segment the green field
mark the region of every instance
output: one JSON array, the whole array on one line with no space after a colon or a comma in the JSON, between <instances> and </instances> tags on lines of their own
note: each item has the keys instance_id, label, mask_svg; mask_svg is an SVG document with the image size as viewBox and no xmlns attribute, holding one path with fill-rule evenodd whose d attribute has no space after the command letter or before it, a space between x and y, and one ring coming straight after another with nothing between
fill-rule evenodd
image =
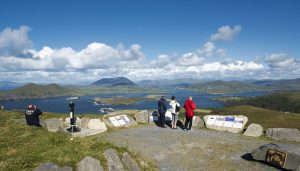
<instances>
[{"instance_id":1,"label":"green field","mask_svg":"<svg viewBox=\"0 0 300 171\"><path fill-rule=\"evenodd\" d=\"M223 109L214 110L211 114L228 115L243 115L248 117L248 121L247 125L251 124L252 123L256 123L261 125L265 128L263 129L272 128L296 128L300 130L300 114L293 114L276 111L250 106L236 106L232 107L227 107Z\"/></svg>"},{"instance_id":2,"label":"green field","mask_svg":"<svg viewBox=\"0 0 300 171\"><path fill-rule=\"evenodd\" d=\"M75 138L70 140L71 137L63 133L53 133L41 128L33 127L22 124L18 124L17 122L19 118L24 118L23 113L15 111L0 111L0 170L31 170L43 163L50 162L60 166L67 166L75 168L75 165L85 157L90 156L100 160L102 166L107 170L107 162L103 155L104 151L109 148L113 148L117 150L120 156L125 151L127 151L126 148L119 148L107 142L96 136L81 138ZM64 117L68 115L60 115L44 113L41 118L58 117ZM135 159L139 158L138 154L134 154L130 153ZM94 116L95 119L98 116Z\"/></svg>"}]
</instances>

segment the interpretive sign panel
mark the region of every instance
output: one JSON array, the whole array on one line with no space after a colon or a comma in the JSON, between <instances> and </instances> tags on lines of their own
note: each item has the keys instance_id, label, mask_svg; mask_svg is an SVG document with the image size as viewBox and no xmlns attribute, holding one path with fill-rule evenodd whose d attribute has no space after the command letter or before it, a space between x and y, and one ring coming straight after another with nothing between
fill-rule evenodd
<instances>
[{"instance_id":1,"label":"interpretive sign panel","mask_svg":"<svg viewBox=\"0 0 300 171\"><path fill-rule=\"evenodd\" d=\"M128 117L126 116L128 115L122 114L124 115L112 116L114 117L109 117L109 119L114 126L116 127L125 125L129 123L130 121Z\"/></svg>"}]
</instances>

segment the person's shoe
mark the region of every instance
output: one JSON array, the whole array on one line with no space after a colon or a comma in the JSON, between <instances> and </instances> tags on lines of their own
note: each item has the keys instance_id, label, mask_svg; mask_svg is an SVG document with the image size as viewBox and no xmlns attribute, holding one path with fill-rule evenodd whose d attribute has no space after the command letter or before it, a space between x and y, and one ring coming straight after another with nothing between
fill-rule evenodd
<instances>
[{"instance_id":1,"label":"person's shoe","mask_svg":"<svg viewBox=\"0 0 300 171\"><path fill-rule=\"evenodd\" d=\"M183 130L186 131L188 130L184 128Z\"/></svg>"}]
</instances>

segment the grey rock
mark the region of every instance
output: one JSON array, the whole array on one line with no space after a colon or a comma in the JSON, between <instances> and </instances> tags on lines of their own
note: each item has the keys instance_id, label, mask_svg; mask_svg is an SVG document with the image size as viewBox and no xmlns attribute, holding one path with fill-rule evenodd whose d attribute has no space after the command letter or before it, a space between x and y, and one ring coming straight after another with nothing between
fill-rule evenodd
<instances>
[{"instance_id":1,"label":"grey rock","mask_svg":"<svg viewBox=\"0 0 300 171\"><path fill-rule=\"evenodd\" d=\"M108 165L108 170L111 171L123 171L124 169L123 165L115 149L106 149L104 153L104 157L106 158Z\"/></svg>"},{"instance_id":2,"label":"grey rock","mask_svg":"<svg viewBox=\"0 0 300 171\"><path fill-rule=\"evenodd\" d=\"M63 123L63 119L61 118L52 118L50 119L46 119L42 121L41 122L42 127L46 129L50 132L58 132L58 131L63 129L64 125Z\"/></svg>"},{"instance_id":3,"label":"grey rock","mask_svg":"<svg viewBox=\"0 0 300 171\"><path fill-rule=\"evenodd\" d=\"M137 123L134 119L127 115L126 114L116 113L109 113L111 114L104 115L104 117L103 118L105 123L107 127L112 128L128 127L132 126L137 125ZM126 115L126 117L130 120L125 124L117 126L114 125L110 119L110 117L118 117L123 116L125 115Z\"/></svg>"},{"instance_id":4,"label":"grey rock","mask_svg":"<svg viewBox=\"0 0 300 171\"><path fill-rule=\"evenodd\" d=\"M207 128L222 131L226 131L234 133L241 133L245 126L248 121L248 118L246 116L240 115L230 115L226 116L216 115L207 115L204 117L204 121ZM243 120L241 124L240 123L240 127L236 127L235 125L238 125L238 122L234 121L234 125L231 126L230 123L228 126L225 121L219 121L211 122L210 118L212 117L216 117L218 118L227 117L231 117L238 118ZM226 122L229 123L231 122Z\"/></svg>"},{"instance_id":5,"label":"grey rock","mask_svg":"<svg viewBox=\"0 0 300 171\"><path fill-rule=\"evenodd\" d=\"M72 168L70 167L60 167L52 163L45 163L43 164L42 164L34 169L33 171L72 171Z\"/></svg>"},{"instance_id":6,"label":"grey rock","mask_svg":"<svg viewBox=\"0 0 300 171\"><path fill-rule=\"evenodd\" d=\"M141 170L136 162L136 161L133 160L127 152L125 152L124 154L123 152L122 160L124 165L127 170L134 171L139 171Z\"/></svg>"},{"instance_id":7,"label":"grey rock","mask_svg":"<svg viewBox=\"0 0 300 171\"><path fill-rule=\"evenodd\" d=\"M104 122L103 122L99 119L90 119L88 125L88 129L92 129L101 130L104 132L107 131L107 128Z\"/></svg>"},{"instance_id":8,"label":"grey rock","mask_svg":"<svg viewBox=\"0 0 300 171\"><path fill-rule=\"evenodd\" d=\"M86 118L84 117L82 118L81 119L81 128L88 128L88 125L90 118Z\"/></svg>"},{"instance_id":9,"label":"grey rock","mask_svg":"<svg viewBox=\"0 0 300 171\"><path fill-rule=\"evenodd\" d=\"M298 129L290 128L268 128L266 132L266 136L275 140L282 140L293 141L300 142L300 133Z\"/></svg>"},{"instance_id":10,"label":"grey rock","mask_svg":"<svg viewBox=\"0 0 300 171\"><path fill-rule=\"evenodd\" d=\"M5 107L1 105L0 108L0 110L4 110L5 108Z\"/></svg>"},{"instance_id":11,"label":"grey rock","mask_svg":"<svg viewBox=\"0 0 300 171\"><path fill-rule=\"evenodd\" d=\"M247 136L258 137L262 136L263 134L263 128L262 126L258 124L253 123L249 125L247 129L244 133L243 135Z\"/></svg>"},{"instance_id":12,"label":"grey rock","mask_svg":"<svg viewBox=\"0 0 300 171\"><path fill-rule=\"evenodd\" d=\"M76 167L77 165L77 171L103 171L103 167L101 166L100 161L89 156L87 156L78 163L77 163Z\"/></svg>"},{"instance_id":13,"label":"grey rock","mask_svg":"<svg viewBox=\"0 0 300 171\"><path fill-rule=\"evenodd\" d=\"M196 127L203 128L205 127L204 122L199 116L194 116L193 119L192 127Z\"/></svg>"},{"instance_id":14,"label":"grey rock","mask_svg":"<svg viewBox=\"0 0 300 171\"><path fill-rule=\"evenodd\" d=\"M135 114L135 120L139 123L149 123L149 114L148 110L145 110L141 111Z\"/></svg>"},{"instance_id":15,"label":"grey rock","mask_svg":"<svg viewBox=\"0 0 300 171\"><path fill-rule=\"evenodd\" d=\"M251 154L253 158L253 159L266 162L278 167L285 169L291 170L295 170L299 168L300 164L300 156L297 154L293 153L293 147L290 147L289 149L285 146L280 145L270 143L272 144L267 144L259 147L259 148L253 150Z\"/></svg>"}]
</instances>

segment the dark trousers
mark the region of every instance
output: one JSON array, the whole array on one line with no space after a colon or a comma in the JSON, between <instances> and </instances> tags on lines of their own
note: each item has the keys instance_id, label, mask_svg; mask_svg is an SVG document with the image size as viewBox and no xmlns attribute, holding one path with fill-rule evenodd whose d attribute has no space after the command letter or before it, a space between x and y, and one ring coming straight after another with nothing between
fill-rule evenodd
<instances>
[{"instance_id":1,"label":"dark trousers","mask_svg":"<svg viewBox=\"0 0 300 171\"><path fill-rule=\"evenodd\" d=\"M185 128L189 130L191 130L192 126L192 124L193 118L190 118L186 117L185 124Z\"/></svg>"},{"instance_id":2,"label":"dark trousers","mask_svg":"<svg viewBox=\"0 0 300 171\"><path fill-rule=\"evenodd\" d=\"M165 126L165 113L167 112L159 112L160 118L160 126L163 126L161 127Z\"/></svg>"}]
</instances>

